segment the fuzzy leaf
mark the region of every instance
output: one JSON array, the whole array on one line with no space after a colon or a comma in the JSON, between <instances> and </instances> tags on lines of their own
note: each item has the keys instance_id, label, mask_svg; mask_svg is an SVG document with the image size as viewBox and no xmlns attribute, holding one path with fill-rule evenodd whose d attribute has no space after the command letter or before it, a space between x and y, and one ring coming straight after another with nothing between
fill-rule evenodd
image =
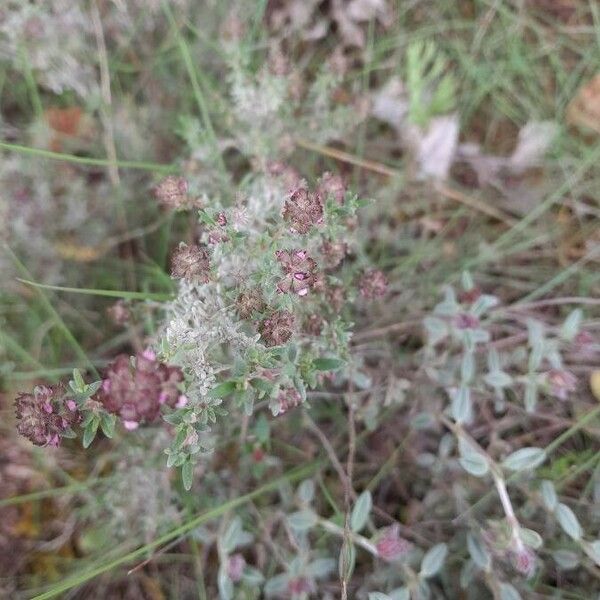
<instances>
[{"instance_id":1,"label":"fuzzy leaf","mask_svg":"<svg viewBox=\"0 0 600 600\"><path fill-rule=\"evenodd\" d=\"M502 465L509 470L516 471L531 470L541 465L546 459L546 454L543 449L535 447L527 447L518 450L511 454L503 461Z\"/></svg>"},{"instance_id":2,"label":"fuzzy leaf","mask_svg":"<svg viewBox=\"0 0 600 600\"><path fill-rule=\"evenodd\" d=\"M555 509L555 515L558 521L565 533L575 540L580 540L583 534L581 526L575 514L570 507L560 502Z\"/></svg>"},{"instance_id":3,"label":"fuzzy leaf","mask_svg":"<svg viewBox=\"0 0 600 600\"><path fill-rule=\"evenodd\" d=\"M367 490L362 493L357 499L352 511L350 519L350 524L352 531L357 532L361 531L366 524L372 507L372 499L371 492Z\"/></svg>"},{"instance_id":4,"label":"fuzzy leaf","mask_svg":"<svg viewBox=\"0 0 600 600\"><path fill-rule=\"evenodd\" d=\"M421 565L420 576L423 578L428 578L434 576L442 568L448 551L447 545L444 543L440 543L431 548L424 556Z\"/></svg>"},{"instance_id":5,"label":"fuzzy leaf","mask_svg":"<svg viewBox=\"0 0 600 600\"><path fill-rule=\"evenodd\" d=\"M316 370L321 371L331 371L339 369L344 363L341 359L335 358L317 358L313 360L313 365Z\"/></svg>"},{"instance_id":6,"label":"fuzzy leaf","mask_svg":"<svg viewBox=\"0 0 600 600\"><path fill-rule=\"evenodd\" d=\"M488 570L491 564L491 558L485 547L479 538L469 532L467 535L467 546L471 557L474 563L481 569L485 571Z\"/></svg>"},{"instance_id":7,"label":"fuzzy leaf","mask_svg":"<svg viewBox=\"0 0 600 600\"><path fill-rule=\"evenodd\" d=\"M211 390L210 389L209 396L212 398L218 399L223 398L232 394L236 389L237 385L236 381L231 380L219 384Z\"/></svg>"},{"instance_id":8,"label":"fuzzy leaf","mask_svg":"<svg viewBox=\"0 0 600 600\"><path fill-rule=\"evenodd\" d=\"M315 525L317 521L317 517L313 511L309 510L302 510L291 514L287 518L288 522L291 528L299 532L308 530Z\"/></svg>"},{"instance_id":9,"label":"fuzzy leaf","mask_svg":"<svg viewBox=\"0 0 600 600\"><path fill-rule=\"evenodd\" d=\"M182 480L184 488L187 492L192 488L193 475L193 464L189 461L184 463L181 469Z\"/></svg>"}]
</instances>

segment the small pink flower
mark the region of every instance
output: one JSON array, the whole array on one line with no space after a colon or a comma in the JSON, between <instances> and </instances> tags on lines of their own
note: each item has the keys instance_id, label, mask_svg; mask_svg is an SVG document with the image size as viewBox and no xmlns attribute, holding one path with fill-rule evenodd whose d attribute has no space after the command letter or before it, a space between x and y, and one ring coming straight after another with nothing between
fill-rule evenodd
<instances>
[{"instance_id":1,"label":"small pink flower","mask_svg":"<svg viewBox=\"0 0 600 600\"><path fill-rule=\"evenodd\" d=\"M142 352L142 356L148 360L151 361L155 361L156 359L156 354L151 348L147 348Z\"/></svg>"},{"instance_id":2,"label":"small pink flower","mask_svg":"<svg viewBox=\"0 0 600 600\"><path fill-rule=\"evenodd\" d=\"M228 557L227 572L231 580L235 583L240 581L242 577L246 562L244 558L241 553L237 553L232 555Z\"/></svg>"},{"instance_id":3,"label":"small pink flower","mask_svg":"<svg viewBox=\"0 0 600 600\"><path fill-rule=\"evenodd\" d=\"M402 559L408 552L410 548L410 543L405 539L400 537L398 524L395 524L385 530L379 539L374 543L379 557L388 562L393 562Z\"/></svg>"},{"instance_id":4,"label":"small pink flower","mask_svg":"<svg viewBox=\"0 0 600 600\"><path fill-rule=\"evenodd\" d=\"M179 409L184 407L186 406L188 402L188 398L184 395L183 394L179 396L176 404L175 407Z\"/></svg>"},{"instance_id":5,"label":"small pink flower","mask_svg":"<svg viewBox=\"0 0 600 600\"><path fill-rule=\"evenodd\" d=\"M77 405L75 401L70 399L66 401L66 405L68 409L69 410L73 412L74 411L77 409Z\"/></svg>"},{"instance_id":6,"label":"small pink flower","mask_svg":"<svg viewBox=\"0 0 600 600\"><path fill-rule=\"evenodd\" d=\"M293 595L297 595L305 593L312 593L314 586L307 578L302 577L298 577L290 580L288 584L288 592Z\"/></svg>"},{"instance_id":7,"label":"small pink flower","mask_svg":"<svg viewBox=\"0 0 600 600\"><path fill-rule=\"evenodd\" d=\"M279 293L286 293L290 292L295 293L300 296L306 296L310 288L314 286L315 278L316 262L309 256L306 250L301 249L299 250L277 250L276 257L285 276L277 285L277 289Z\"/></svg>"},{"instance_id":8,"label":"small pink flower","mask_svg":"<svg viewBox=\"0 0 600 600\"><path fill-rule=\"evenodd\" d=\"M139 427L139 423L135 421L130 421L126 420L122 422L126 430L131 431L135 430Z\"/></svg>"},{"instance_id":9,"label":"small pink flower","mask_svg":"<svg viewBox=\"0 0 600 600\"><path fill-rule=\"evenodd\" d=\"M537 558L534 552L529 548L521 544L521 547L517 548L511 552L511 561L515 569L520 573L524 575L528 578L532 576L535 571Z\"/></svg>"},{"instance_id":10,"label":"small pink flower","mask_svg":"<svg viewBox=\"0 0 600 600\"><path fill-rule=\"evenodd\" d=\"M577 384L577 378L569 371L561 369L554 369L546 373L546 380L550 393L557 398L561 400L567 400L570 393L576 390Z\"/></svg>"},{"instance_id":11,"label":"small pink flower","mask_svg":"<svg viewBox=\"0 0 600 600\"><path fill-rule=\"evenodd\" d=\"M480 322L476 316L469 313L460 313L455 317L454 322L455 326L459 329L463 330L468 329L474 329L478 327Z\"/></svg>"}]
</instances>

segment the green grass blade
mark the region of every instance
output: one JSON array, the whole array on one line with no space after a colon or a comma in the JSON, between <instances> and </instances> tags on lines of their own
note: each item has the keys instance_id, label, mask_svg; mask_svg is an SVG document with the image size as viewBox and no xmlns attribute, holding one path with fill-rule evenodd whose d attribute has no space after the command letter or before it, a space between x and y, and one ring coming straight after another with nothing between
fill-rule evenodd
<instances>
[{"instance_id":1,"label":"green grass blade","mask_svg":"<svg viewBox=\"0 0 600 600\"><path fill-rule=\"evenodd\" d=\"M69 343L77 356L96 377L100 376L94 365L90 360L86 353L54 307L40 288L36 288L40 302L44 308L54 320L57 326L62 332L64 337ZM18 270L25 278L30 279L31 275L25 266L14 253L7 244L1 245L14 263Z\"/></svg>"},{"instance_id":2,"label":"green grass blade","mask_svg":"<svg viewBox=\"0 0 600 600\"><path fill-rule=\"evenodd\" d=\"M46 159L55 160L90 166L94 166L107 167L113 163L107 159L84 157L67 154L0 141L0 149L15 153ZM116 161L119 168L150 171L158 173L172 173L178 171L177 165L170 165L155 163L131 161Z\"/></svg>"},{"instance_id":3,"label":"green grass blade","mask_svg":"<svg viewBox=\"0 0 600 600\"><path fill-rule=\"evenodd\" d=\"M76 288L43 284L35 282L25 279L17 278L17 280L33 287L38 288L71 293L109 297L136 300L146 300L165 301L173 299L174 295L167 293L139 292L134 292L122 290L111 290L80 288Z\"/></svg>"}]
</instances>

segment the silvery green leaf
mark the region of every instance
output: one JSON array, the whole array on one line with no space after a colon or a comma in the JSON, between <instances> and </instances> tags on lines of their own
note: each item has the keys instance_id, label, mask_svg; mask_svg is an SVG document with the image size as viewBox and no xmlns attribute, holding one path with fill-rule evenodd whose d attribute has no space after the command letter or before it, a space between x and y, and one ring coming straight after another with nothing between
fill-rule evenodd
<instances>
[{"instance_id":1,"label":"silvery green leaf","mask_svg":"<svg viewBox=\"0 0 600 600\"><path fill-rule=\"evenodd\" d=\"M315 488L315 484L313 480L307 479L302 482L299 486L297 492L297 496L300 503L305 504L310 504L314 498Z\"/></svg>"},{"instance_id":2,"label":"silvery green leaf","mask_svg":"<svg viewBox=\"0 0 600 600\"><path fill-rule=\"evenodd\" d=\"M264 580L264 576L257 568L251 567L247 565L244 569L242 576L243 580L248 584L254 586L261 585Z\"/></svg>"},{"instance_id":3,"label":"silvery green leaf","mask_svg":"<svg viewBox=\"0 0 600 600\"><path fill-rule=\"evenodd\" d=\"M466 590L472 582L477 570L477 568L474 563L473 560L469 559L464 564L461 570L459 580L460 587L464 590Z\"/></svg>"},{"instance_id":4,"label":"silvery green leaf","mask_svg":"<svg viewBox=\"0 0 600 600\"><path fill-rule=\"evenodd\" d=\"M326 577L335 570L336 562L333 558L324 558L322 559L317 559L311 562L306 568L306 574L317 579Z\"/></svg>"},{"instance_id":5,"label":"silvery green leaf","mask_svg":"<svg viewBox=\"0 0 600 600\"><path fill-rule=\"evenodd\" d=\"M190 461L183 463L181 471L183 485L185 490L188 491L192 488L193 474L193 465Z\"/></svg>"},{"instance_id":6,"label":"silvery green leaf","mask_svg":"<svg viewBox=\"0 0 600 600\"><path fill-rule=\"evenodd\" d=\"M561 549L562 550L557 550L552 553L553 558L559 567L565 570L570 570L579 566L580 560L579 556L576 553L569 550Z\"/></svg>"},{"instance_id":7,"label":"silvery green leaf","mask_svg":"<svg viewBox=\"0 0 600 600\"><path fill-rule=\"evenodd\" d=\"M439 446L439 456L442 458L448 458L453 451L455 447L455 439L453 435L448 433L441 438Z\"/></svg>"},{"instance_id":8,"label":"silvery green leaf","mask_svg":"<svg viewBox=\"0 0 600 600\"><path fill-rule=\"evenodd\" d=\"M475 285L472 277L470 273L470 272L466 271L466 270L461 273L461 282L462 286L465 291L469 291L475 287Z\"/></svg>"},{"instance_id":9,"label":"silvery green leaf","mask_svg":"<svg viewBox=\"0 0 600 600\"><path fill-rule=\"evenodd\" d=\"M467 330L471 332L472 339L474 344L482 343L484 344L489 342L491 338L489 331L479 328L480 329Z\"/></svg>"},{"instance_id":10,"label":"silvery green leaf","mask_svg":"<svg viewBox=\"0 0 600 600\"><path fill-rule=\"evenodd\" d=\"M596 564L596 565L600 566L600 540L596 540L590 543L585 543L583 547L586 553Z\"/></svg>"},{"instance_id":11,"label":"silvery green leaf","mask_svg":"<svg viewBox=\"0 0 600 600\"><path fill-rule=\"evenodd\" d=\"M437 456L431 453L425 452L426 453L421 453L416 456L415 461L417 465L423 468L430 468L434 466L437 461Z\"/></svg>"},{"instance_id":12,"label":"silvery green leaf","mask_svg":"<svg viewBox=\"0 0 600 600\"><path fill-rule=\"evenodd\" d=\"M437 314L447 316L454 316L458 311L460 307L457 302L456 297L454 290L451 286L446 286L444 292L445 299L442 302L437 304L434 309L434 313Z\"/></svg>"},{"instance_id":13,"label":"silvery green leaf","mask_svg":"<svg viewBox=\"0 0 600 600\"><path fill-rule=\"evenodd\" d=\"M498 389L502 389L512 385L513 379L510 375L503 371L497 370L498 371L493 371L487 374L484 378L485 383L489 385L490 387Z\"/></svg>"},{"instance_id":14,"label":"silvery green leaf","mask_svg":"<svg viewBox=\"0 0 600 600\"><path fill-rule=\"evenodd\" d=\"M451 396L451 412L454 420L458 423L469 423L472 419L472 407L470 389L466 386L462 385L458 390L453 390L450 392Z\"/></svg>"},{"instance_id":15,"label":"silvery green leaf","mask_svg":"<svg viewBox=\"0 0 600 600\"><path fill-rule=\"evenodd\" d=\"M219 593L219 598L222 600L231 600L233 597L234 588L233 583L227 572L226 566L222 564L219 569L217 581L218 585Z\"/></svg>"},{"instance_id":16,"label":"silvery green leaf","mask_svg":"<svg viewBox=\"0 0 600 600\"><path fill-rule=\"evenodd\" d=\"M497 297L490 295L482 294L474 303L470 309L473 314L479 317L485 313L492 308L498 305L499 301Z\"/></svg>"},{"instance_id":17,"label":"silvery green leaf","mask_svg":"<svg viewBox=\"0 0 600 600\"><path fill-rule=\"evenodd\" d=\"M357 370L352 372L352 380L354 384L358 388L362 390L368 389L372 387L372 379L368 375L361 371Z\"/></svg>"},{"instance_id":18,"label":"silvery green leaf","mask_svg":"<svg viewBox=\"0 0 600 600\"><path fill-rule=\"evenodd\" d=\"M560 335L563 339L567 341L572 341L576 336L579 332L583 316L583 313L581 309L577 308L570 313L567 317L561 329Z\"/></svg>"},{"instance_id":19,"label":"silvery green leaf","mask_svg":"<svg viewBox=\"0 0 600 600\"><path fill-rule=\"evenodd\" d=\"M430 413L426 412L421 412L413 417L410 424L412 429L418 430L431 429L435 425L436 421Z\"/></svg>"},{"instance_id":20,"label":"silvery green leaf","mask_svg":"<svg viewBox=\"0 0 600 600\"><path fill-rule=\"evenodd\" d=\"M448 328L446 323L441 319L433 317L426 317L423 322L427 335L428 344L434 346L448 335Z\"/></svg>"},{"instance_id":21,"label":"silvery green leaf","mask_svg":"<svg viewBox=\"0 0 600 600\"><path fill-rule=\"evenodd\" d=\"M535 411L537 404L538 391L538 387L537 383L534 378L530 378L527 383L525 389L525 393L524 402L525 408L528 413L532 413Z\"/></svg>"},{"instance_id":22,"label":"silvery green leaf","mask_svg":"<svg viewBox=\"0 0 600 600\"><path fill-rule=\"evenodd\" d=\"M393 600L410 600L410 593L409 588L403 586L396 589L389 593L389 597Z\"/></svg>"},{"instance_id":23,"label":"silvery green leaf","mask_svg":"<svg viewBox=\"0 0 600 600\"><path fill-rule=\"evenodd\" d=\"M231 520L220 541L223 550L227 555L240 546L246 545L252 541L252 536L247 532L243 531L242 521L240 517L236 516Z\"/></svg>"},{"instance_id":24,"label":"silvery green leaf","mask_svg":"<svg viewBox=\"0 0 600 600\"><path fill-rule=\"evenodd\" d=\"M543 324L539 321L532 319L527 319L528 339L529 347L533 348L543 346L545 333L545 329Z\"/></svg>"},{"instance_id":25,"label":"silvery green leaf","mask_svg":"<svg viewBox=\"0 0 600 600\"><path fill-rule=\"evenodd\" d=\"M421 563L420 576L423 578L428 578L434 576L442 568L448 551L447 545L444 543L440 543L431 548L425 555Z\"/></svg>"},{"instance_id":26,"label":"silvery green leaf","mask_svg":"<svg viewBox=\"0 0 600 600\"><path fill-rule=\"evenodd\" d=\"M419 579L415 596L417 598L420 600L430 600L431 596L431 589L429 585L425 579Z\"/></svg>"},{"instance_id":27,"label":"silvery green leaf","mask_svg":"<svg viewBox=\"0 0 600 600\"><path fill-rule=\"evenodd\" d=\"M264 588L264 592L266 596L272 596L279 595L286 592L290 579L289 574L281 574L273 577L268 580L267 581Z\"/></svg>"},{"instance_id":28,"label":"silvery green leaf","mask_svg":"<svg viewBox=\"0 0 600 600\"><path fill-rule=\"evenodd\" d=\"M491 348L488 353L487 359L488 369L491 373L501 370L501 366L499 354L495 348Z\"/></svg>"},{"instance_id":29,"label":"silvery green leaf","mask_svg":"<svg viewBox=\"0 0 600 600\"><path fill-rule=\"evenodd\" d=\"M480 452L474 448L467 442L461 438L459 441L459 450L460 456L459 461L462 467L469 473L477 477L482 477L489 471L489 464L487 458Z\"/></svg>"},{"instance_id":30,"label":"silvery green leaf","mask_svg":"<svg viewBox=\"0 0 600 600\"><path fill-rule=\"evenodd\" d=\"M525 528L520 528L519 532L522 542L526 545L534 549L538 549L543 545L543 540L541 536L535 531L531 529Z\"/></svg>"},{"instance_id":31,"label":"silvery green leaf","mask_svg":"<svg viewBox=\"0 0 600 600\"><path fill-rule=\"evenodd\" d=\"M542 499L545 506L549 511L553 512L557 506L558 500L554 485L551 481L547 480L543 480L540 487L540 491Z\"/></svg>"},{"instance_id":32,"label":"silvery green leaf","mask_svg":"<svg viewBox=\"0 0 600 600\"><path fill-rule=\"evenodd\" d=\"M459 330L458 333L462 343L464 352L474 352L476 346L476 342L474 336L474 331L476 330L470 329L463 330Z\"/></svg>"},{"instance_id":33,"label":"silvery green leaf","mask_svg":"<svg viewBox=\"0 0 600 600\"><path fill-rule=\"evenodd\" d=\"M90 397L94 395L99 390L102 385L103 382L100 380L87 384L85 392L86 396Z\"/></svg>"},{"instance_id":34,"label":"silvery green leaf","mask_svg":"<svg viewBox=\"0 0 600 600\"><path fill-rule=\"evenodd\" d=\"M526 447L518 450L509 455L502 463L503 466L508 469L514 471L521 471L534 469L542 464L546 459L546 454L543 449L535 447Z\"/></svg>"},{"instance_id":35,"label":"silvery green leaf","mask_svg":"<svg viewBox=\"0 0 600 600\"><path fill-rule=\"evenodd\" d=\"M467 547L470 555L474 563L481 569L485 571L488 570L491 564L491 558L485 547L478 536L476 536L469 532L467 535Z\"/></svg>"},{"instance_id":36,"label":"silvery green leaf","mask_svg":"<svg viewBox=\"0 0 600 600\"><path fill-rule=\"evenodd\" d=\"M84 429L82 440L82 444L84 448L88 448L93 441L96 435L100 421L100 417L94 415L93 417Z\"/></svg>"},{"instance_id":37,"label":"silvery green leaf","mask_svg":"<svg viewBox=\"0 0 600 600\"><path fill-rule=\"evenodd\" d=\"M356 558L356 550L354 545L351 540L347 540L345 539L342 544L339 557L338 566L338 572L341 579L348 579L351 577L354 570Z\"/></svg>"},{"instance_id":38,"label":"silvery green leaf","mask_svg":"<svg viewBox=\"0 0 600 600\"><path fill-rule=\"evenodd\" d=\"M461 365L461 382L464 384L468 384L473 378L475 370L475 363L474 356L472 352L467 352L463 354Z\"/></svg>"},{"instance_id":39,"label":"silvery green leaf","mask_svg":"<svg viewBox=\"0 0 600 600\"><path fill-rule=\"evenodd\" d=\"M555 515L563 530L571 537L575 540L580 540L583 534L581 526L576 516L569 506L559 502L555 510Z\"/></svg>"},{"instance_id":40,"label":"silvery green leaf","mask_svg":"<svg viewBox=\"0 0 600 600\"><path fill-rule=\"evenodd\" d=\"M500 600L522 600L522 598L518 591L510 584L503 581L500 585Z\"/></svg>"},{"instance_id":41,"label":"silvery green leaf","mask_svg":"<svg viewBox=\"0 0 600 600\"><path fill-rule=\"evenodd\" d=\"M315 525L317 521L317 516L313 511L309 510L303 510L290 514L287 518L288 522L291 528L297 531L305 531L309 529Z\"/></svg>"},{"instance_id":42,"label":"silvery green leaf","mask_svg":"<svg viewBox=\"0 0 600 600\"><path fill-rule=\"evenodd\" d=\"M538 371L541 365L544 355L545 348L543 343L533 346L529 354L528 367L529 372L532 373Z\"/></svg>"},{"instance_id":43,"label":"silvery green leaf","mask_svg":"<svg viewBox=\"0 0 600 600\"><path fill-rule=\"evenodd\" d=\"M352 531L357 532L361 531L366 524L372 507L372 497L370 491L367 490L359 495L353 508L350 519L350 524Z\"/></svg>"},{"instance_id":44,"label":"silvery green leaf","mask_svg":"<svg viewBox=\"0 0 600 600\"><path fill-rule=\"evenodd\" d=\"M390 596L384 593L378 592L370 592L368 595L368 600L392 600Z\"/></svg>"}]
</instances>

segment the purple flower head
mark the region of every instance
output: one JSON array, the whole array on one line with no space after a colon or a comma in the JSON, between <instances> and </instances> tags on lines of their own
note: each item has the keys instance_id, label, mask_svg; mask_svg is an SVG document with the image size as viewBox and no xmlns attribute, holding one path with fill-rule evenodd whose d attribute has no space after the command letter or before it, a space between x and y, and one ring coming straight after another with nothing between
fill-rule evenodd
<instances>
[{"instance_id":1,"label":"purple flower head","mask_svg":"<svg viewBox=\"0 0 600 600\"><path fill-rule=\"evenodd\" d=\"M154 190L155 198L165 207L169 209L180 209L185 208L189 205L188 188L188 182L182 177L170 175L160 181Z\"/></svg>"},{"instance_id":2,"label":"purple flower head","mask_svg":"<svg viewBox=\"0 0 600 600\"><path fill-rule=\"evenodd\" d=\"M332 197L338 205L344 204L344 199L346 191L346 186L343 179L340 175L334 175L329 172L325 172L318 182L317 191L324 198Z\"/></svg>"},{"instance_id":3,"label":"purple flower head","mask_svg":"<svg viewBox=\"0 0 600 600\"><path fill-rule=\"evenodd\" d=\"M301 184L302 179L299 173L295 168L288 165L281 161L272 161L266 164L266 171L270 176L280 178L287 189L293 189L298 188Z\"/></svg>"},{"instance_id":4,"label":"purple flower head","mask_svg":"<svg viewBox=\"0 0 600 600\"><path fill-rule=\"evenodd\" d=\"M323 317L319 314L316 313L312 314L305 320L303 330L308 334L316 337L321 335L322 330L325 322Z\"/></svg>"},{"instance_id":5,"label":"purple flower head","mask_svg":"<svg viewBox=\"0 0 600 600\"><path fill-rule=\"evenodd\" d=\"M284 344L292 337L295 329L295 319L293 314L287 311L274 311L270 316L262 320L259 326L259 331L264 342L268 346L276 346Z\"/></svg>"},{"instance_id":6,"label":"purple flower head","mask_svg":"<svg viewBox=\"0 0 600 600\"><path fill-rule=\"evenodd\" d=\"M31 394L21 392L15 401L16 415L18 420L17 429L20 434L28 439L34 444L40 446L58 446L62 437L77 423L81 420L81 415L74 401L66 396L62 386L36 386Z\"/></svg>"},{"instance_id":7,"label":"purple flower head","mask_svg":"<svg viewBox=\"0 0 600 600\"><path fill-rule=\"evenodd\" d=\"M277 398L279 405L279 410L277 414L280 415L285 413L291 409L299 406L302 402L302 398L298 391L294 388L289 387L281 390L278 395Z\"/></svg>"},{"instance_id":8,"label":"purple flower head","mask_svg":"<svg viewBox=\"0 0 600 600\"><path fill-rule=\"evenodd\" d=\"M207 250L196 245L188 246L182 242L179 247L174 251L171 261L171 276L177 279L185 279L197 283L208 283L210 276L210 256Z\"/></svg>"},{"instance_id":9,"label":"purple flower head","mask_svg":"<svg viewBox=\"0 0 600 600\"><path fill-rule=\"evenodd\" d=\"M302 185L291 191L288 199L285 203L283 213L284 220L290 223L291 230L301 234L306 234L313 226L322 222L323 218L323 207L321 195L317 192L311 193L306 186Z\"/></svg>"},{"instance_id":10,"label":"purple flower head","mask_svg":"<svg viewBox=\"0 0 600 600\"><path fill-rule=\"evenodd\" d=\"M154 352L147 350L137 354L133 366L129 356L121 354L107 368L101 389L97 393L96 398L108 412L118 415L122 420L126 429L131 430L136 429L140 424L156 422L159 418L161 406L165 405L176 409L180 404L181 394L177 385L183 381L183 374L178 367L167 365L158 361Z\"/></svg>"},{"instance_id":11,"label":"purple flower head","mask_svg":"<svg viewBox=\"0 0 600 600\"><path fill-rule=\"evenodd\" d=\"M280 264L285 276L277 285L278 292L283 293L291 292L301 296L307 295L310 289L314 285L315 279L316 262L309 257L306 250L277 250L276 255L277 259Z\"/></svg>"},{"instance_id":12,"label":"purple flower head","mask_svg":"<svg viewBox=\"0 0 600 600\"><path fill-rule=\"evenodd\" d=\"M249 319L254 313L263 311L265 307L265 302L259 289L255 288L240 294L236 301L236 310L240 318L245 319Z\"/></svg>"},{"instance_id":13,"label":"purple flower head","mask_svg":"<svg viewBox=\"0 0 600 600\"><path fill-rule=\"evenodd\" d=\"M340 242L326 241L322 244L321 249L326 267L332 269L336 268L342 262L346 255L348 250L348 245L344 242Z\"/></svg>"},{"instance_id":14,"label":"purple flower head","mask_svg":"<svg viewBox=\"0 0 600 600\"><path fill-rule=\"evenodd\" d=\"M462 330L469 329L474 329L478 327L480 322L477 316L469 313L464 312L457 314L454 320L454 323L457 328Z\"/></svg>"}]
</instances>

